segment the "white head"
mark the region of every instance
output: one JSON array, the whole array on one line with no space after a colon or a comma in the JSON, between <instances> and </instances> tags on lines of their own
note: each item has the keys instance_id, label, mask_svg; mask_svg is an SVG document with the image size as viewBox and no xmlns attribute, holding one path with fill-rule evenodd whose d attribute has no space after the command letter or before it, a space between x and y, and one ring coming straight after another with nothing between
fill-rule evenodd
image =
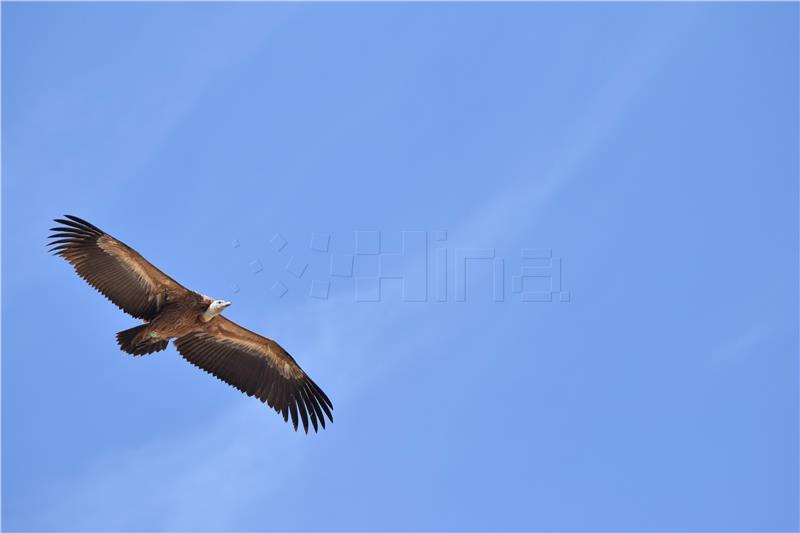
<instances>
[{"instance_id":1,"label":"white head","mask_svg":"<svg viewBox=\"0 0 800 533\"><path fill-rule=\"evenodd\" d=\"M218 315L222 310L231 305L231 301L215 300L209 306L209 310L214 310Z\"/></svg>"},{"instance_id":2,"label":"white head","mask_svg":"<svg viewBox=\"0 0 800 533\"><path fill-rule=\"evenodd\" d=\"M227 301L219 300L213 300L209 305L209 306L202 316L203 321L207 321L210 320L221 313L224 309L231 305L231 302Z\"/></svg>"}]
</instances>

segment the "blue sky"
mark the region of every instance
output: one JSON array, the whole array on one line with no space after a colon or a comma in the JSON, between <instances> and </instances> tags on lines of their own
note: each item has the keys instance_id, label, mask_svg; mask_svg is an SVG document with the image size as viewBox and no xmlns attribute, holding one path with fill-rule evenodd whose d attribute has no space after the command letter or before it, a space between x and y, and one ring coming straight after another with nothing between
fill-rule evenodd
<instances>
[{"instance_id":1,"label":"blue sky","mask_svg":"<svg viewBox=\"0 0 800 533\"><path fill-rule=\"evenodd\" d=\"M5 530L311 530L790 531L798 528L798 4L106 4L3 4L2 9L2 517ZM188 287L235 302L226 316L280 341L333 398L335 423L321 435L296 434L271 411L185 363L174 350L136 359L118 351L113 334L135 324L43 250L50 218L75 213L120 238ZM426 231L425 264L401 265L407 277L428 274L427 302L404 301L400 280L384 279L380 302L357 301L357 279L375 279L387 256L401 251L402 231ZM355 256L352 277L331 276L330 261L353 257L357 231L381 231L381 256ZM523 291L551 291L552 301L524 303L514 285L525 267L561 274L523 281ZM489 250L495 260L468 260L465 301L456 301L457 255ZM445 302L437 299L438 253L448 257ZM311 249L311 234L329 235L327 252ZM527 249L548 250L552 260L522 258ZM496 264L502 259L501 301L495 301ZM328 289L327 299L310 293L314 280ZM286 270L290 258L305 269L299 278ZM288 243L278 252L271 242L277 234Z\"/></svg>"}]
</instances>

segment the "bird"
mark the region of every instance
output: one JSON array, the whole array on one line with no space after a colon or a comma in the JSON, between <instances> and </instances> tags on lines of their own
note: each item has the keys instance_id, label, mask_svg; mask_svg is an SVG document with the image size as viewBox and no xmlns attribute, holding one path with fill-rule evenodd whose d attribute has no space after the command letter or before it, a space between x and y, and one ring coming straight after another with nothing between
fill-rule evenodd
<instances>
[{"instance_id":1,"label":"bird","mask_svg":"<svg viewBox=\"0 0 800 533\"><path fill-rule=\"evenodd\" d=\"M135 318L142 320L142 324L116 334L120 349L137 357L165 350L171 339L179 354L190 363L250 396L254 396L280 414L286 422L290 419L296 432L301 421L304 432L308 433L310 421L315 433L326 425L326 417L331 423L333 406L327 395L303 370L291 355L273 340L253 332L222 316L222 312L231 305L230 301L214 299L186 288L154 266L135 250L91 223L72 215L54 219L59 225L50 229L47 246L50 252L65 259L80 277L123 311Z\"/></svg>"}]
</instances>

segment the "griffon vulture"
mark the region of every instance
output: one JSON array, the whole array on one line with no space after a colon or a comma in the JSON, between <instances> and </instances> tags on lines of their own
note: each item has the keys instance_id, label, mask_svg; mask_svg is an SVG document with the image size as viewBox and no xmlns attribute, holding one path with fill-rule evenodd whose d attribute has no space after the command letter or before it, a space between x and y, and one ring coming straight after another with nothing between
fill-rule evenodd
<instances>
[{"instance_id":1,"label":"griffon vulture","mask_svg":"<svg viewBox=\"0 0 800 533\"><path fill-rule=\"evenodd\" d=\"M307 434L310 420L314 430L325 427L326 417L332 422L332 402L283 348L275 342L242 327L221 315L231 302L212 299L184 287L151 264L132 248L93 225L75 216L65 215L66 219L54 219L60 226L51 229L50 251L62 257L72 265L79 276L121 309L144 323L116 334L121 350L134 355L143 355L164 350L172 338L179 353L189 362L250 396L254 396L282 415L286 422L290 417L296 431L300 420Z\"/></svg>"}]
</instances>

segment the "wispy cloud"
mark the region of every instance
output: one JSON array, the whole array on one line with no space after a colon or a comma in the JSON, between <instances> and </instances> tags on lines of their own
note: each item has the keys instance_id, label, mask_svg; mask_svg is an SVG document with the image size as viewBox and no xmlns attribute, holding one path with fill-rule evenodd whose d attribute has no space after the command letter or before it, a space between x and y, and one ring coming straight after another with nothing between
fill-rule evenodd
<instances>
[{"instance_id":1,"label":"wispy cloud","mask_svg":"<svg viewBox=\"0 0 800 533\"><path fill-rule=\"evenodd\" d=\"M280 486L280 481L299 461L298 453L287 440L278 438L277 432L286 428L265 424L253 426L253 414L260 407L249 402L241 402L217 412L207 425L157 439L143 446L101 458L79 479L63 481L52 487L51 493L43 495L48 511L36 517L29 526L46 530L113 530L152 529L166 530L229 529L241 513L271 489ZM262 472L269 472L270 482L265 484L260 477ZM269 442L270 454L256 453Z\"/></svg>"},{"instance_id":2,"label":"wispy cloud","mask_svg":"<svg viewBox=\"0 0 800 533\"><path fill-rule=\"evenodd\" d=\"M16 179L5 181L10 193L27 180L47 181L52 179L72 184L63 203L78 206L93 199L86 197L85 188L99 169L114 182L118 201L104 203L110 211L127 202L127 190L122 185L135 179L167 144L171 136L207 93L231 69L240 68L288 18L288 12L271 18L269 24L254 20L241 8L231 6L219 10L215 25L197 29L208 34L209 44L199 51L177 46L156 60L145 62L135 55L127 61L121 60L96 74L89 68L80 76L66 77L55 84L38 86L28 94L24 105L15 105L14 94L3 98L14 107L14 114L4 116L4 127L15 132L14 138L4 139L6 152L13 154L3 171ZM160 70L165 83L145 84L135 75ZM38 197L29 200L30 209L37 210L48 198ZM63 140L75 137L80 132L80 150ZM135 92L119 90L141 84ZM53 214L42 208L42 217L50 218ZM95 214L104 206L90 205ZM95 89L89 93L84 89L88 84ZM15 57L25 58L18 51Z\"/></svg>"},{"instance_id":3,"label":"wispy cloud","mask_svg":"<svg viewBox=\"0 0 800 533\"><path fill-rule=\"evenodd\" d=\"M711 352L711 362L718 364L725 364L733 362L739 362L752 355L754 351L764 342L774 335L779 328L775 325L765 322L753 324L741 330L727 342L720 345L716 350Z\"/></svg>"},{"instance_id":4,"label":"wispy cloud","mask_svg":"<svg viewBox=\"0 0 800 533\"><path fill-rule=\"evenodd\" d=\"M482 206L463 226L463 233L474 237L477 242L497 242L502 239L514 240L522 229L530 226L568 183L575 178L579 169L612 135L625 115L626 110L653 75L662 65L674 44L685 28L666 25L643 36L642 42L631 48L609 75L607 82L599 88L594 99L587 103L575 102L575 115L566 119L573 121L567 143L562 143L547 161L532 161L525 152L519 156L519 176L517 180Z\"/></svg>"}]
</instances>

